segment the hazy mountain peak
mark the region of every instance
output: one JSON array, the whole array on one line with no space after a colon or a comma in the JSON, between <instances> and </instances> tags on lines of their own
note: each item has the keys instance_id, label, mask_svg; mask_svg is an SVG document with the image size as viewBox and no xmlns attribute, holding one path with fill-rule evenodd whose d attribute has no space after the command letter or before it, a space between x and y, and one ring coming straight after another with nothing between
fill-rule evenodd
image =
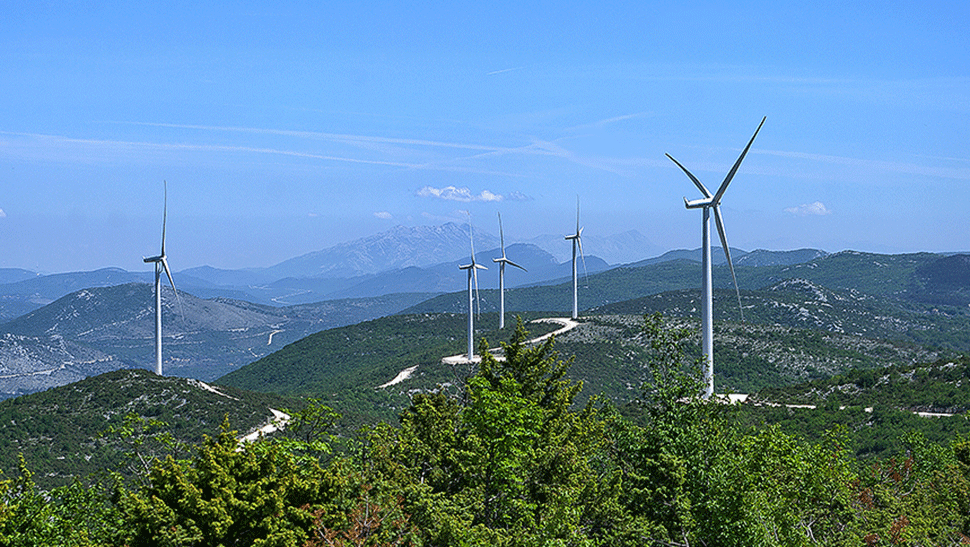
<instances>
[{"instance_id":1,"label":"hazy mountain peak","mask_svg":"<svg viewBox=\"0 0 970 547\"><path fill-rule=\"evenodd\" d=\"M266 270L278 277L352 277L414 266L424 267L469 256L469 225L449 222L438 226L407 226L399 225L378 234L339 244L285 261ZM492 248L499 244L499 239L477 228L474 232L475 245L478 250Z\"/></svg>"}]
</instances>

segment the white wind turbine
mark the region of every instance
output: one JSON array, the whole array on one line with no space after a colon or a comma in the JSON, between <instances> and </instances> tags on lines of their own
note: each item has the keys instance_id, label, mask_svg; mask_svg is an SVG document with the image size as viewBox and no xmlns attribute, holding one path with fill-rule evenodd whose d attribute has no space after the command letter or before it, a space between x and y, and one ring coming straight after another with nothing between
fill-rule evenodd
<instances>
[{"instance_id":1,"label":"white wind turbine","mask_svg":"<svg viewBox=\"0 0 970 547\"><path fill-rule=\"evenodd\" d=\"M691 201L684 198L686 209L703 208L702 225L702 268L703 272L702 291L702 351L705 360L704 375L705 386L704 399L710 398L714 391L713 368L713 315L712 270L710 234L710 211L713 210L720 238L735 284L739 308L741 309L740 294L719 208L722 197L766 119L764 117L750 140L716 192L713 196L697 178L669 154L666 154L691 180L705 197ZM740 316L743 322L743 309Z\"/></svg>"},{"instance_id":2,"label":"white wind turbine","mask_svg":"<svg viewBox=\"0 0 970 547\"><path fill-rule=\"evenodd\" d=\"M578 319L578 287L577 246L582 257L585 272L586 268L585 257L582 250L581 235L583 228L580 227L579 206L579 199L577 195L576 234L564 236L566 240L572 240L572 267L573 289L573 296L572 319Z\"/></svg>"},{"instance_id":3,"label":"white wind turbine","mask_svg":"<svg viewBox=\"0 0 970 547\"><path fill-rule=\"evenodd\" d=\"M472 283L474 277L474 289L477 294L478 286L477 270L481 269L485 270L487 267L477 263L476 264L473 237L471 219L469 214L469 232L471 244L471 263L467 265L459 265L459 269L468 271L468 348L467 357L469 362L474 361L474 304L473 287Z\"/></svg>"},{"instance_id":4,"label":"white wind turbine","mask_svg":"<svg viewBox=\"0 0 970 547\"><path fill-rule=\"evenodd\" d=\"M503 329L505 324L504 315L505 311L504 302L504 273L506 264L516 267L524 271L528 271L525 268L513 262L506 257L504 242L504 235L500 213L498 213L498 217L500 228L500 236L502 256L499 258L493 258L493 262L499 263L499 283L500 299L499 322L499 329Z\"/></svg>"},{"instance_id":5,"label":"white wind turbine","mask_svg":"<svg viewBox=\"0 0 970 547\"><path fill-rule=\"evenodd\" d=\"M167 214L167 183L165 183L165 193L163 211L163 220L161 246L161 251L158 256L143 258L144 263L154 263L155 275L154 283L155 305L155 354L156 358L155 371L156 375L162 375L162 342L161 319L162 314L161 299L161 273L163 268L168 278L174 293L181 303L168 265L165 250L165 241Z\"/></svg>"}]
</instances>

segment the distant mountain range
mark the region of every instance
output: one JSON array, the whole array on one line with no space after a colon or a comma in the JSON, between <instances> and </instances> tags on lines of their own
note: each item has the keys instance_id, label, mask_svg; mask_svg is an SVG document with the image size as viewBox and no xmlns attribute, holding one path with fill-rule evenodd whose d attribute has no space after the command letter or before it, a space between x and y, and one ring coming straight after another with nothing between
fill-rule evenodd
<instances>
[{"instance_id":1,"label":"distant mountain range","mask_svg":"<svg viewBox=\"0 0 970 547\"><path fill-rule=\"evenodd\" d=\"M468 228L454 223L431 228L396 228L375 236L301 256L268 269L222 270L205 267L176 272L175 280L184 298L179 311L169 289L164 291L165 373L211 380L314 332L397 313L464 313L467 307L466 280L457 265L467 262ZM152 316L151 273L108 268L96 271L45 275L14 269L0 270L0 334L0 398L44 389L116 368L146 366L152 361ZM881 255L848 251L834 254L814 249L779 251L731 249L745 304L770 301L785 280L801 279L803 292L833 291L826 304L800 305L796 297L775 297L777 309L799 309L801 324L766 317L762 321L809 327L831 329L837 324L851 326L844 331L865 335L864 327L888 337L888 331L860 319L859 312L824 308L855 293L897 301L895 309L881 300L879 312L918 334L911 341L965 350L960 334L941 334L970 309L970 255L909 254ZM637 306L690 316L700 276L700 249L671 251L657 257L614 267L598 256L587 256L581 269L580 308L632 312ZM569 310L571 265L531 242L508 245L507 256L528 269L506 271L508 311L565 313ZM501 254L492 237L476 230L477 260L491 269L478 272L482 312L497 310L497 269L491 260ZM714 287L730 291L714 310L734 318L731 277L719 248L714 248ZM617 249L648 244L632 231L617 238ZM663 302L642 299L667 292ZM929 325L916 319L935 317ZM799 289L793 284L783 294Z\"/></svg>"},{"instance_id":2,"label":"distant mountain range","mask_svg":"<svg viewBox=\"0 0 970 547\"><path fill-rule=\"evenodd\" d=\"M613 265L631 263L663 252L663 247L657 245L636 230L632 230L607 236L601 236L586 230L583 234L583 246L585 252L598 257ZM564 262L571 261L571 242L564 239L564 235L552 234L545 234L531 239L527 242L534 244L552 254L557 261Z\"/></svg>"},{"instance_id":3,"label":"distant mountain range","mask_svg":"<svg viewBox=\"0 0 970 547\"><path fill-rule=\"evenodd\" d=\"M151 284L129 283L110 287L97 287L74 292L50 304L0 326L0 398L15 396L69 383L96 374L116 369L148 366L153 360L153 300ZM346 299L283 307L275 307L222 298L204 300L182 292L181 307L170 289L163 289L163 369L165 374L211 380L314 332L394 313L428 297L418 293L391 295L367 299Z\"/></svg>"},{"instance_id":4,"label":"distant mountain range","mask_svg":"<svg viewBox=\"0 0 970 547\"><path fill-rule=\"evenodd\" d=\"M964 351L970 350L968 284L963 281L970 266L964 255L944 256L930 254L886 255L846 252L831 255L810 250L778 253L763 251L743 254L739 262L753 255L760 266L736 266L747 321L819 329L862 336L896 339ZM463 276L456 275L458 261L423 269L415 267L368 277L353 289L362 294L432 287L443 294L407 292L276 307L220 297L202 300L185 292L180 312L169 290L164 290L165 373L211 380L314 332L392 314L466 313L467 305ZM134 283L111 287L83 289L0 326L0 392L10 396L43 389L116 368L146 365L152 361L152 298L150 285ZM679 253L667 253L671 260L606 269L604 262L592 258L580 287L580 305L590 313L643 313L657 310L674 316L695 317L700 264ZM506 304L510 313L534 312L567 313L571 304L567 267L533 245L514 245L508 251L530 269L529 273L514 270L506 273L517 287L507 289ZM714 267L714 282L719 291L715 311L720 319L740 320L728 267ZM480 280L481 310L486 313L497 310L496 272L482 271ZM295 301L312 293L308 280L290 279L280 283ZM807 263L789 264L797 256L819 256ZM552 281L528 284L529 276L553 277ZM478 260L488 265L490 253L481 253Z\"/></svg>"},{"instance_id":5,"label":"distant mountain range","mask_svg":"<svg viewBox=\"0 0 970 547\"><path fill-rule=\"evenodd\" d=\"M344 243L287 260L271 267L227 270L203 266L175 272L175 282L178 289L202 298L227 298L277 306L311 303L329 299L362 298L405 292L458 292L464 285L464 278L456 269L469 255L469 225L448 223L438 226L396 227L376 235ZM151 283L151 272L130 272L117 268L106 268L94 271L41 275L22 269L0 269L0 323L37 309L77 290L136 282ZM700 250L672 251L656 258L635 260L659 249L635 230L607 237L584 235L584 274L604 271L612 264L641 266L678 259L700 260ZM555 282L570 276L571 244L560 235L537 236L529 243L508 244L508 257L527 268L528 272L514 271L507 278L509 287ZM824 251L806 250L780 253L768 251L748 252L732 249L737 265L770 265L799 263L824 255ZM501 253L496 237L482 230L475 230L476 259L487 266ZM497 276L484 273L479 278L481 288L497 287ZM723 264L723 256L715 249L714 264Z\"/></svg>"},{"instance_id":6,"label":"distant mountain range","mask_svg":"<svg viewBox=\"0 0 970 547\"><path fill-rule=\"evenodd\" d=\"M735 266L771 266L799 264L827 256L827 252L815 249L803 249L788 251L772 251L761 249L749 252L729 247ZM625 265L629 267L643 266L682 259L698 262L702 262L702 248L690 250L673 250L656 257L635 262ZM712 265L726 265L727 261L722 247L712 247Z\"/></svg>"},{"instance_id":7,"label":"distant mountain range","mask_svg":"<svg viewBox=\"0 0 970 547\"><path fill-rule=\"evenodd\" d=\"M379 234L344 243L288 260L262 271L277 279L288 277L326 277L335 278L352 277L411 267L423 267L468 256L470 243L469 226L450 222L443 225L408 227L400 225ZM499 245L498 238L479 230L473 230L475 245L478 249L488 249Z\"/></svg>"},{"instance_id":8,"label":"distant mountain range","mask_svg":"<svg viewBox=\"0 0 970 547\"><path fill-rule=\"evenodd\" d=\"M469 256L469 226L451 223L438 226L396 227L376 235L344 243L293 258L271 267L227 270L204 266L176 272L174 281L179 289L202 298L223 297L277 306L315 302L328 299L377 296L399 292L429 292L457 290L463 282L461 274L447 270ZM151 282L151 272L130 272L117 268L106 268L94 271L41 275L22 269L0 269L0 323L34 310L76 290L135 282ZM531 262L533 272L526 277L510 278L510 283L534 283L565 275L562 266L554 272L560 262L549 252L534 246L509 244L510 258ZM629 256L642 238L633 231L610 238L597 238L604 250L616 254L616 249L623 248ZM498 238L484 231L474 230L477 255L490 264L493 257L500 255ZM587 270L596 271L604 269L609 261L592 254L586 257ZM522 247L527 256L520 258L512 252L512 247ZM569 243L560 237L554 243ZM482 281L489 283L491 278L483 277Z\"/></svg>"}]
</instances>

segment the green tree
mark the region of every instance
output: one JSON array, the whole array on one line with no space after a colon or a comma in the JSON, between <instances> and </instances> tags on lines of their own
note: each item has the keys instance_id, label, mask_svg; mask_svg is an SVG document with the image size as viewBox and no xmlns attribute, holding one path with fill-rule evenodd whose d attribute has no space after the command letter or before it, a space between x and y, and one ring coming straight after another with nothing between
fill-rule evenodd
<instances>
[{"instance_id":1,"label":"green tree","mask_svg":"<svg viewBox=\"0 0 970 547\"><path fill-rule=\"evenodd\" d=\"M401 416L401 430L395 433L385 428L372 431L368 456L382 477L393 477L405 492L403 505L423 532L425 541L434 545L482 542L493 544L532 544L544 541L581 542L612 527L620 520L611 466L603 464L608 444L602 419L595 400L579 410L572 406L583 385L565 378L570 363L557 356L552 339L532 348L527 345L528 334L520 319L509 342L503 344L504 360L488 354L485 340L481 345L483 357L476 374L469 379L460 400L440 393L417 395Z\"/></svg>"},{"instance_id":2,"label":"green tree","mask_svg":"<svg viewBox=\"0 0 970 547\"><path fill-rule=\"evenodd\" d=\"M77 482L45 492L40 491L33 482L32 475L21 456L19 465L20 473L16 478L0 481L0 545L29 547L41 545L55 547L65 546L78 547L105 545L116 534L119 516L114 506L110 504L105 490L97 483L85 486Z\"/></svg>"},{"instance_id":3,"label":"green tree","mask_svg":"<svg viewBox=\"0 0 970 547\"><path fill-rule=\"evenodd\" d=\"M127 528L123 543L133 546L222 545L293 546L304 543L323 518L325 525L335 525L343 521L350 510L349 482L354 474L339 460L325 468L314 462L300 457L279 443L255 442L240 446L233 432L225 422L219 437L205 439L190 460L176 460L170 457L153 465L147 483L136 491L118 490L117 501Z\"/></svg>"},{"instance_id":4,"label":"green tree","mask_svg":"<svg viewBox=\"0 0 970 547\"><path fill-rule=\"evenodd\" d=\"M667 545L715 544L720 545L790 545L827 543L856 518L849 506L849 487L853 478L846 453L837 443L815 446L771 428L746 434L730 419L732 407L716 400L701 400L700 362L688 356L685 345L691 334L685 329L666 327L659 313L645 318L644 331L652 350L647 365L652 381L645 384L641 402L643 427L620 421L614 434L617 442L617 461L623 474L622 503L637 524L630 530L645 542Z\"/></svg>"}]
</instances>

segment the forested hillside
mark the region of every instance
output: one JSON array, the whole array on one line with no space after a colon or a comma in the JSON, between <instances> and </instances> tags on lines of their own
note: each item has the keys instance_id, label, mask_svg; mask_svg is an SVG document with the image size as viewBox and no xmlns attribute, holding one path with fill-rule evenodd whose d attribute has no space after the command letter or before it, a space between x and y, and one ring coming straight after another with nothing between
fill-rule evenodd
<instances>
[{"instance_id":1,"label":"forested hillside","mask_svg":"<svg viewBox=\"0 0 970 547\"><path fill-rule=\"evenodd\" d=\"M251 393L226 387L214 389L196 380L159 376L141 369L125 369L107 373L57 388L0 402L0 470L7 477L15 475L20 456L37 476L37 482L45 486L64 484L98 471L106 471L133 463L137 468L143 465L136 459L167 448L157 441L163 437L184 449L201 441L204 435L217 436L221 422L227 418L244 433L269 423L274 417L269 407L281 408L300 403L274 395ZM125 454L136 450L141 451L134 461L128 461Z\"/></svg>"},{"instance_id":2,"label":"forested hillside","mask_svg":"<svg viewBox=\"0 0 970 547\"><path fill-rule=\"evenodd\" d=\"M886 255L847 251L821 256L796 264L769 262L766 266L757 256L745 265L740 262L735 268L740 289L762 294L773 287L782 287L785 280L800 280L836 293L852 293L858 298L874 297L883 302L894 301L903 308L928 308L927 304L943 306L966 315L967 295L970 290L970 264L965 255L946 256L929 253ZM590 309L634 300L668 292L700 289L701 263L685 258L625 266L581 277L579 295L580 309ZM568 311L571 307L571 281L552 286L517 287L506 291L506 309L512 311ZM437 296L406 309L400 313L460 312L465 305L461 292ZM730 269L725 265L713 267L714 288L734 291ZM482 291L482 310L497 311L498 296L496 291ZM724 310L737 309L726 299ZM798 258L812 256L799 253Z\"/></svg>"},{"instance_id":3,"label":"forested hillside","mask_svg":"<svg viewBox=\"0 0 970 547\"><path fill-rule=\"evenodd\" d=\"M423 314L392 316L317 333L219 379L219 384L283 395L318 397L341 409L349 423L367 423L379 419L392 420L395 410L408 403L409 394L452 386L469 374L467 367L444 365L441 358L466 352L467 316L455 314ZM893 364L931 361L956 352L931 349L918 345L796 327L719 322L715 329L716 385L718 392L752 393L769 386L788 385L815 378L823 378L855 368L878 368ZM612 314L582 316L577 327L557 337L557 349L563 356L576 358L568 376L586 384L586 395L601 393L620 404L633 400L645 376L646 343L642 335L643 315ZM511 321L503 332L486 328L497 323L496 314L480 314L477 324L487 326L476 335L491 342L490 348L511 333ZM414 367L412 376L394 385L378 389L403 370ZM548 324L530 322L526 324L537 336L556 328ZM670 326L690 326L696 331L696 320L671 318ZM699 357L697 340L685 350Z\"/></svg>"},{"instance_id":4,"label":"forested hillside","mask_svg":"<svg viewBox=\"0 0 970 547\"><path fill-rule=\"evenodd\" d=\"M970 442L962 435L937 443L916 432L904 436L904 451L896 459L863 461L852 455L843 429L801 438L770 425L750 425L736 419L736 407L698 399L697 361L684 353L689 333L651 316L642 327L648 383L624 416L605 400L593 398L576 405L585 385L567 378L570 362L557 358L553 339L531 349L524 344L529 335L518 328L504 347L504 362L487 356L452 396L440 391L415 394L395 425L383 424L361 431L353 442L332 437L332 411L314 402L297 414L285 435L241 446L230 428L171 458L152 453L143 469L126 480L81 483L44 492L35 487L29 467L22 466L20 476L1 482L0 543L19 545L266 545L314 547L326 545L542 545L636 546L649 545L960 545L970 540Z\"/></svg>"}]
</instances>

